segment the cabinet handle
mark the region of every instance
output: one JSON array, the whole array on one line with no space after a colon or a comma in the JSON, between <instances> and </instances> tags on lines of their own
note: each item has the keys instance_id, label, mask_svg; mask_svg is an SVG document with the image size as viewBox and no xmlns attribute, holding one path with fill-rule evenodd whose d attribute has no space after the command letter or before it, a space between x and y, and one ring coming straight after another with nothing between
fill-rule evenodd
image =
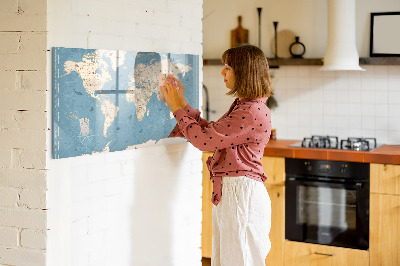
<instances>
[{"instance_id":1,"label":"cabinet handle","mask_svg":"<svg viewBox=\"0 0 400 266\"><path fill-rule=\"evenodd\" d=\"M334 254L330 254L324 253L314 252L314 254L318 255L331 256L332 256L332 257L336 255Z\"/></svg>"}]
</instances>

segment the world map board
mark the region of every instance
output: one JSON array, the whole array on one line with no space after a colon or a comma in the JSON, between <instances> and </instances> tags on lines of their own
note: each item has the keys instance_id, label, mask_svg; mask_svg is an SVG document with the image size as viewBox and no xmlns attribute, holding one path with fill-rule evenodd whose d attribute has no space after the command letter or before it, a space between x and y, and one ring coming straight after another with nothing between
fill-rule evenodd
<instances>
[{"instance_id":1,"label":"world map board","mask_svg":"<svg viewBox=\"0 0 400 266\"><path fill-rule=\"evenodd\" d=\"M53 47L53 158L57 159L106 152L110 152L131 149L140 144L151 142L155 142L167 137L177 123L167 105L161 101L162 95L159 87L166 74L172 74L180 80L185 88L185 99L194 108L199 108L199 55L146 52Z\"/></svg>"}]
</instances>

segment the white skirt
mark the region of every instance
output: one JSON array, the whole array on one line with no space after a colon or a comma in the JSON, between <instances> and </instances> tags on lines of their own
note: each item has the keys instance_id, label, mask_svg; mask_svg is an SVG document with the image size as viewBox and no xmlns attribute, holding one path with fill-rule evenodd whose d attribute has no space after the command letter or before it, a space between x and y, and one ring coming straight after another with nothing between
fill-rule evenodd
<instances>
[{"instance_id":1,"label":"white skirt","mask_svg":"<svg viewBox=\"0 0 400 266\"><path fill-rule=\"evenodd\" d=\"M265 265L265 259L271 247L269 235L271 224L271 202L267 191L263 183L243 176L237 177L222 177L222 195L221 200L217 206L213 205L212 218L213 227L212 248L212 266L260 266Z\"/></svg>"}]
</instances>

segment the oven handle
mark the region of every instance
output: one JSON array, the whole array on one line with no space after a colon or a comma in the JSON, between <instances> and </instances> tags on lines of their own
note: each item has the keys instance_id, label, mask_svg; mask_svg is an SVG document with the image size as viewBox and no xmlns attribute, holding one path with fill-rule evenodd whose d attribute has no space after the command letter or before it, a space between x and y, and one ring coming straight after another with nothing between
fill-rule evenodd
<instances>
[{"instance_id":1,"label":"oven handle","mask_svg":"<svg viewBox=\"0 0 400 266\"><path fill-rule=\"evenodd\" d=\"M316 185L320 184L324 185L329 185L329 184L345 186L346 187L356 189L360 189L363 187L363 183L361 182L352 183L340 182L325 181L325 182L320 180L312 181L302 179L304 178L289 177L288 176L287 181L292 181L306 185Z\"/></svg>"}]
</instances>

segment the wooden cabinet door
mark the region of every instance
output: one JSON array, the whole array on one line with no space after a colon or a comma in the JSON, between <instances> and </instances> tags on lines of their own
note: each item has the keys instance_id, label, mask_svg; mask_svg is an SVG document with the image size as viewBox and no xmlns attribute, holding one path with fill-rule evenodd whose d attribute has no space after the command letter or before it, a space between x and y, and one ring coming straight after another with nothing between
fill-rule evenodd
<instances>
[{"instance_id":1,"label":"wooden cabinet door","mask_svg":"<svg viewBox=\"0 0 400 266\"><path fill-rule=\"evenodd\" d=\"M394 195L371 194L370 199L370 256L371 266L378 266L382 265L387 266L396 266L400 265L400 196Z\"/></svg>"},{"instance_id":2,"label":"wooden cabinet door","mask_svg":"<svg viewBox=\"0 0 400 266\"><path fill-rule=\"evenodd\" d=\"M210 181L210 177L208 169L206 165L206 162L209 156L212 156L212 153L205 152L202 157L203 165L203 179L202 184L203 188L202 197L202 233L201 237L202 247L202 257L211 258L212 250L212 207L213 205L211 201L212 191L212 184Z\"/></svg>"},{"instance_id":3,"label":"wooden cabinet door","mask_svg":"<svg viewBox=\"0 0 400 266\"><path fill-rule=\"evenodd\" d=\"M281 157L277 157L263 156L261 163L262 161L264 171L268 178L267 179L265 183L267 184L280 185L284 185L285 183L285 158Z\"/></svg>"},{"instance_id":4,"label":"wooden cabinet door","mask_svg":"<svg viewBox=\"0 0 400 266\"><path fill-rule=\"evenodd\" d=\"M268 254L266 258L266 266L272 266L283 265L284 236L285 232L285 225L284 221L285 215L285 193L284 195L285 190L284 186L277 186L265 184L271 201L271 209L272 207L271 216L271 230L269 236L271 243L271 249Z\"/></svg>"},{"instance_id":5,"label":"wooden cabinet door","mask_svg":"<svg viewBox=\"0 0 400 266\"><path fill-rule=\"evenodd\" d=\"M285 246L285 261L284 265L287 266L369 266L369 255L368 251L321 245L289 241L286 240L284 244Z\"/></svg>"},{"instance_id":6,"label":"wooden cabinet door","mask_svg":"<svg viewBox=\"0 0 400 266\"><path fill-rule=\"evenodd\" d=\"M400 195L400 165L380 164L374 164L370 163L370 189L371 193L379 193L396 195Z\"/></svg>"}]
</instances>

